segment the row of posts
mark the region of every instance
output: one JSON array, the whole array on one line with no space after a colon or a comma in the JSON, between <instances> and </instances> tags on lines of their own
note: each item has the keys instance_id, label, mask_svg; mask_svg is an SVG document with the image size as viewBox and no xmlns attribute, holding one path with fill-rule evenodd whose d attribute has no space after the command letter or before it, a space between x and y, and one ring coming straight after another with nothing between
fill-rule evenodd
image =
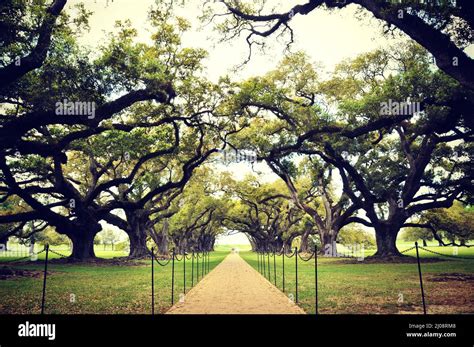
<instances>
[{"instance_id":1,"label":"row of posts","mask_svg":"<svg viewBox=\"0 0 474 347\"><path fill-rule=\"evenodd\" d=\"M277 255L275 251L271 253L257 253L257 267L259 272L271 282L272 278L271 273L271 259L272 257L273 273L273 283L277 288L277 272L276 259ZM299 255L297 246L296 248L295 246L293 255L288 257L295 257L295 263L294 261L295 271L295 302L297 305L299 301L298 290L298 259ZM313 254L314 260L314 272L315 294L315 309L316 315L318 312L318 283L317 281L318 277L317 273L318 269L317 264L317 254L316 249ZM286 294L285 273L285 259L287 256L284 250L281 254L282 260L282 291Z\"/></svg>"},{"instance_id":2,"label":"row of posts","mask_svg":"<svg viewBox=\"0 0 474 347\"><path fill-rule=\"evenodd\" d=\"M196 268L196 284L199 280L199 270L201 269L201 278L210 271L210 259L209 252L198 253L192 252L191 257L191 287L194 287L194 274ZM186 254L183 254L181 260L177 259L175 251L173 248L171 261L172 265L171 294L171 305L174 305L175 281L175 260L179 261L183 261L183 288L184 294L186 294ZM258 271L271 282L270 253L257 253ZM41 308L41 314L45 314L45 306L47 277L49 250L48 243L45 247L45 256ZM427 314L424 291L418 243L415 242L416 253L422 302L424 315ZM318 277L317 254L316 248L313 253L314 259L314 275L315 297L315 313L318 314ZM298 248L295 246L293 255L295 258L295 302L298 303ZM152 268L151 280L152 294L152 314L154 314L155 303L154 282L154 265L155 259L153 247L151 260ZM286 254L282 251L282 289L284 293L286 292L285 283L285 260ZM273 271L274 285L277 286L277 280L276 253L273 251ZM201 257L201 267L198 264Z\"/></svg>"},{"instance_id":3,"label":"row of posts","mask_svg":"<svg viewBox=\"0 0 474 347\"><path fill-rule=\"evenodd\" d=\"M191 287L194 287L194 278L198 284L201 274L201 280L210 270L210 252L191 252ZM186 272L186 256L189 254L183 254L181 260L173 248L170 261L171 263L171 305L174 305L175 301L175 280L176 276L175 265L175 261L179 262L183 260L183 291L186 295L186 281L187 277ZM157 261L154 254L154 248L152 248L151 256L151 271L152 303L152 314L155 314L155 275L155 261Z\"/></svg>"},{"instance_id":4,"label":"row of posts","mask_svg":"<svg viewBox=\"0 0 474 347\"><path fill-rule=\"evenodd\" d=\"M274 251L265 253L257 252L257 267L259 272L271 282L272 278L271 273L271 253L273 258L273 283L277 288L277 273L276 258L277 254ZM415 242L415 245L417 261L423 311L425 315L427 314L424 291L419 251L418 242ZM313 254L314 262L314 277L315 299L315 314L318 314L318 279L317 250L316 247ZM299 256L297 247L295 246L293 255L288 257L295 257L294 265L295 267L295 302L297 305L299 301L298 294L298 258ZM287 256L284 250L281 254L282 258L282 291L286 294L285 281L285 259Z\"/></svg>"}]
</instances>

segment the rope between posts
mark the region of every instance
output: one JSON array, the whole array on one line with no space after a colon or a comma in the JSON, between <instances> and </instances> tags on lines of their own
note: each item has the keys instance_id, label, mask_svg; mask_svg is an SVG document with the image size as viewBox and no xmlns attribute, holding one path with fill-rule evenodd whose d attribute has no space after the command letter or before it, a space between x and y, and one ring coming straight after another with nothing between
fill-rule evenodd
<instances>
[{"instance_id":1,"label":"rope between posts","mask_svg":"<svg viewBox=\"0 0 474 347\"><path fill-rule=\"evenodd\" d=\"M312 252L309 258L306 258L306 259L301 256L302 255L298 253L298 256L302 261L307 262L311 260L311 258L312 260L315 254L315 252Z\"/></svg>"},{"instance_id":2,"label":"rope between posts","mask_svg":"<svg viewBox=\"0 0 474 347\"><path fill-rule=\"evenodd\" d=\"M458 259L470 259L470 260L474 259L474 257L457 256L453 255L449 255L438 252L419 246L418 248L426 251L430 253L446 257Z\"/></svg>"},{"instance_id":3,"label":"rope between posts","mask_svg":"<svg viewBox=\"0 0 474 347\"><path fill-rule=\"evenodd\" d=\"M171 258L170 258L165 262L167 263L161 263L157 256L152 252L149 252L150 254L153 258L159 265L163 267L169 264L171 260Z\"/></svg>"},{"instance_id":4,"label":"rope between posts","mask_svg":"<svg viewBox=\"0 0 474 347\"><path fill-rule=\"evenodd\" d=\"M400 252L402 254L403 254L416 248L416 246L412 246L414 247L411 247Z\"/></svg>"},{"instance_id":5,"label":"rope between posts","mask_svg":"<svg viewBox=\"0 0 474 347\"><path fill-rule=\"evenodd\" d=\"M20 261L25 260L32 257L32 256L41 254L41 253L45 252L45 249L42 250L38 252L34 252L30 254L27 256L21 258L10 260L2 261L2 263L11 263Z\"/></svg>"},{"instance_id":6,"label":"rope between posts","mask_svg":"<svg viewBox=\"0 0 474 347\"><path fill-rule=\"evenodd\" d=\"M50 252L59 256L63 259L65 259L69 257L67 256L62 254L54 250L53 251L50 247L49 252Z\"/></svg>"}]
</instances>

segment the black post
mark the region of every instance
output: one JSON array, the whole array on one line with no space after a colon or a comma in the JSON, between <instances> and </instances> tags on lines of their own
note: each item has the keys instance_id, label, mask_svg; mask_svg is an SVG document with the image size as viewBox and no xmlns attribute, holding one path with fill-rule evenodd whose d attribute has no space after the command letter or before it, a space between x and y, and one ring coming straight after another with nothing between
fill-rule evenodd
<instances>
[{"instance_id":1,"label":"black post","mask_svg":"<svg viewBox=\"0 0 474 347\"><path fill-rule=\"evenodd\" d=\"M185 295L186 293L186 251L184 251L183 256L183 270L184 284L184 288L183 290Z\"/></svg>"},{"instance_id":2,"label":"black post","mask_svg":"<svg viewBox=\"0 0 474 347\"><path fill-rule=\"evenodd\" d=\"M275 287L277 285L276 280L276 264L275 251L273 251L273 261L274 265L273 263L274 267L274 283Z\"/></svg>"},{"instance_id":3,"label":"black post","mask_svg":"<svg viewBox=\"0 0 474 347\"><path fill-rule=\"evenodd\" d=\"M268 271L268 280L271 281L271 275L270 260L270 254L268 251L267 255L267 259Z\"/></svg>"},{"instance_id":4,"label":"black post","mask_svg":"<svg viewBox=\"0 0 474 347\"><path fill-rule=\"evenodd\" d=\"M202 279L205 275L205 261L206 255L205 257L205 252L203 252L202 255L202 262L201 277Z\"/></svg>"},{"instance_id":5,"label":"black post","mask_svg":"<svg viewBox=\"0 0 474 347\"><path fill-rule=\"evenodd\" d=\"M195 286L194 285L194 250L192 253L192 277L191 275L192 280L191 287Z\"/></svg>"},{"instance_id":6,"label":"black post","mask_svg":"<svg viewBox=\"0 0 474 347\"><path fill-rule=\"evenodd\" d=\"M196 283L200 282L199 281L199 252L197 252L196 255Z\"/></svg>"},{"instance_id":7,"label":"black post","mask_svg":"<svg viewBox=\"0 0 474 347\"><path fill-rule=\"evenodd\" d=\"M154 299L154 247L152 247L151 250L151 262L152 274L151 278L152 296L152 315L154 315L154 306L155 308Z\"/></svg>"},{"instance_id":8,"label":"black post","mask_svg":"<svg viewBox=\"0 0 474 347\"><path fill-rule=\"evenodd\" d=\"M295 248L295 269L296 289L295 298L295 302L298 303L298 250L296 246Z\"/></svg>"},{"instance_id":9,"label":"black post","mask_svg":"<svg viewBox=\"0 0 474 347\"><path fill-rule=\"evenodd\" d=\"M260 256L257 251L257 269L259 273L260 271Z\"/></svg>"},{"instance_id":10,"label":"black post","mask_svg":"<svg viewBox=\"0 0 474 347\"><path fill-rule=\"evenodd\" d=\"M262 253L262 257L263 263L262 261L263 265L263 276L266 277L266 265L264 253Z\"/></svg>"},{"instance_id":11,"label":"black post","mask_svg":"<svg viewBox=\"0 0 474 347\"><path fill-rule=\"evenodd\" d=\"M172 254L172 284L171 299L171 303L173 306L174 302L174 287L175 263L175 250L173 247Z\"/></svg>"},{"instance_id":12,"label":"black post","mask_svg":"<svg viewBox=\"0 0 474 347\"><path fill-rule=\"evenodd\" d=\"M314 259L315 259L314 264L314 268L315 274L314 272L315 278L315 314L318 314L318 279L317 260L317 248L315 245L314 255Z\"/></svg>"},{"instance_id":13,"label":"black post","mask_svg":"<svg viewBox=\"0 0 474 347\"><path fill-rule=\"evenodd\" d=\"M421 266L420 262L418 246L418 242L415 242L416 251L418 267L419 276L421 292L422 296L422 301L424 314L426 315L426 309L424 292L422 278Z\"/></svg>"},{"instance_id":14,"label":"black post","mask_svg":"<svg viewBox=\"0 0 474 347\"><path fill-rule=\"evenodd\" d=\"M285 262L286 250L284 246L282 256L282 275L283 279L282 280L282 284L283 292L285 292Z\"/></svg>"},{"instance_id":15,"label":"black post","mask_svg":"<svg viewBox=\"0 0 474 347\"><path fill-rule=\"evenodd\" d=\"M49 244L46 244L45 249L46 253L45 257L44 272L43 284L42 299L41 310L41 314L44 314L45 308L45 299L46 291L47 271L48 260L49 250Z\"/></svg>"}]
</instances>

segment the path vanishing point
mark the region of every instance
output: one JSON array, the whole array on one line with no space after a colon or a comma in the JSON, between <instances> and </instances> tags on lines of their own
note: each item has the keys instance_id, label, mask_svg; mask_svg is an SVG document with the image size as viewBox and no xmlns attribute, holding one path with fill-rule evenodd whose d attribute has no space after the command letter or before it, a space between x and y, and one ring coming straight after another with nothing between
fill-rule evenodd
<instances>
[{"instance_id":1,"label":"path vanishing point","mask_svg":"<svg viewBox=\"0 0 474 347\"><path fill-rule=\"evenodd\" d=\"M193 288L184 296L184 300L174 305L167 313L172 314L306 314L303 310L295 304L284 294L247 263L237 253L231 253Z\"/></svg>"}]
</instances>

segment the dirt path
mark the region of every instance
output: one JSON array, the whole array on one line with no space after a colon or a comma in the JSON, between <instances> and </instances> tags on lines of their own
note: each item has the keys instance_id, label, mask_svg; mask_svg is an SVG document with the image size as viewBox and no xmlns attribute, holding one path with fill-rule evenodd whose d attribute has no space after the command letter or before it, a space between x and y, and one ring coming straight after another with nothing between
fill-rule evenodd
<instances>
[{"instance_id":1,"label":"dirt path","mask_svg":"<svg viewBox=\"0 0 474 347\"><path fill-rule=\"evenodd\" d=\"M184 301L173 306L168 312L172 314L304 314L305 312L293 303L281 292L256 271L237 254L230 254L212 271L199 282L185 297Z\"/></svg>"}]
</instances>

